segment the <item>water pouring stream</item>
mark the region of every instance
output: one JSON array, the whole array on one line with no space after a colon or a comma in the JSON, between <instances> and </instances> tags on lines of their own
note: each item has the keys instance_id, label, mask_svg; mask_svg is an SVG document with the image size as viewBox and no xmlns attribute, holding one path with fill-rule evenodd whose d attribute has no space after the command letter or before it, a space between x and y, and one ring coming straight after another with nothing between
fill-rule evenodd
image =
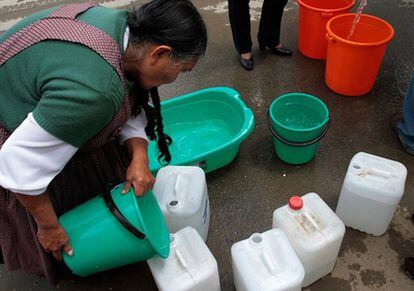
<instances>
[{"instance_id":1,"label":"water pouring stream","mask_svg":"<svg viewBox=\"0 0 414 291\"><path fill-rule=\"evenodd\" d=\"M347 39L350 40L353 35L357 24L359 23L363 10L368 3L368 1L366 0L361 0L356 12L355 17L353 21L351 29L349 34L348 35Z\"/></svg>"}]
</instances>

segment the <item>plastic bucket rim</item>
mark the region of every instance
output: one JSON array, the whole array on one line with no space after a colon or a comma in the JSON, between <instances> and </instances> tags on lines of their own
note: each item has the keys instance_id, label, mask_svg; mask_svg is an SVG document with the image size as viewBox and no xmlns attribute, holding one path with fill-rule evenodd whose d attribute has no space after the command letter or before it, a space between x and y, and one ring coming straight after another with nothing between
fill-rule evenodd
<instances>
[{"instance_id":1,"label":"plastic bucket rim","mask_svg":"<svg viewBox=\"0 0 414 291\"><path fill-rule=\"evenodd\" d=\"M143 240L146 239L145 227L139 212L135 208L129 215L125 215L119 208L113 196L118 192L112 190L117 190L122 187L123 189L123 183L116 186L111 189L109 188L112 183L108 183L107 189L105 191L102 195L102 197L108 209L119 223L128 231L138 238ZM132 204L134 209L134 201L131 201L130 192L128 192L125 196L127 200L132 202ZM139 227L134 225L131 221L138 221Z\"/></svg>"},{"instance_id":2,"label":"plastic bucket rim","mask_svg":"<svg viewBox=\"0 0 414 291\"><path fill-rule=\"evenodd\" d=\"M286 130L294 131L303 133L312 131L322 127L326 125L326 124L330 119L330 114L329 109L325 103L320 99L312 95L306 93L294 92L290 93L284 94L274 99L269 107L268 111L270 116L271 122L274 122L279 126ZM309 128L304 129L300 129L292 128L281 123L276 119L273 113L273 109L277 101L283 99L287 98L293 95L299 95L297 94L309 97L322 105L325 115L323 119L320 124L320 125Z\"/></svg>"},{"instance_id":3,"label":"plastic bucket rim","mask_svg":"<svg viewBox=\"0 0 414 291\"><path fill-rule=\"evenodd\" d=\"M303 0L297 0L297 3L299 3L299 6L302 6L314 11L325 13L329 13L340 12L348 10L352 8L355 4L355 0L351 0L351 3L345 7L341 8L331 9L327 9L319 8L311 6L310 5L303 2Z\"/></svg>"},{"instance_id":4,"label":"plastic bucket rim","mask_svg":"<svg viewBox=\"0 0 414 291\"><path fill-rule=\"evenodd\" d=\"M152 241L152 235L148 236L148 231L139 207L138 200L134 193L133 188L131 188L131 190L127 193L124 195L128 195L129 198L132 202L133 207L135 211L134 212L137 219L141 227L141 231L145 234L145 236L144 240L147 240L150 244L153 249L159 256L163 257L163 254L161 254L163 248L159 248L155 247L153 242ZM123 189L124 184L123 182L120 187L122 187ZM128 221L129 219L128 217L124 215ZM140 230L140 228L134 225L136 228ZM147 196L148 193L143 194ZM132 224L131 220L130 223ZM130 230L125 229L128 231Z\"/></svg>"},{"instance_id":5,"label":"plastic bucket rim","mask_svg":"<svg viewBox=\"0 0 414 291\"><path fill-rule=\"evenodd\" d=\"M341 42L352 46L363 47L367 47L380 46L389 43L393 38L395 34L395 31L391 24L390 24L386 21L378 17L368 14L362 13L361 15L361 19L364 17L374 19L379 21L385 24L390 30L390 35L385 39L384 40L373 43L362 43L348 40L337 35L337 34L333 33L330 27L331 23L335 20L339 18L346 17L352 15L355 17L355 13L344 13L346 14L341 14L333 17L327 22L326 27L327 35L328 35L334 39Z\"/></svg>"},{"instance_id":6,"label":"plastic bucket rim","mask_svg":"<svg viewBox=\"0 0 414 291\"><path fill-rule=\"evenodd\" d=\"M132 186L130 190L130 191L124 195L128 195L130 201L131 199L134 210L134 213L136 217L139 224L140 224L140 228L136 226L133 224L134 226L142 232L144 233L145 237L144 239L147 239L147 233L146 235L147 230L139 207L137 199L135 195ZM132 225L132 223L128 217L121 212L125 217ZM122 183L122 188L124 187L124 183Z\"/></svg>"},{"instance_id":7,"label":"plastic bucket rim","mask_svg":"<svg viewBox=\"0 0 414 291\"><path fill-rule=\"evenodd\" d=\"M153 236L152 232L148 230L147 226L143 217L141 211L139 211L138 215L142 224L142 226L145 232L146 238L157 255L161 257L162 258L167 258L170 252L170 247L169 249L170 243L170 234L167 227L166 228L166 223L163 215L161 211L161 208L157 213L157 218L163 221L164 221L164 225L168 235L167 236L166 235L167 241L166 245L162 246L156 246L153 241ZM150 199L152 203L156 204L159 209L159 206L154 194L150 191L149 191L144 194L145 195L151 195ZM136 197L131 190L133 201L134 199L139 210L140 208L138 201L139 197Z\"/></svg>"}]
</instances>

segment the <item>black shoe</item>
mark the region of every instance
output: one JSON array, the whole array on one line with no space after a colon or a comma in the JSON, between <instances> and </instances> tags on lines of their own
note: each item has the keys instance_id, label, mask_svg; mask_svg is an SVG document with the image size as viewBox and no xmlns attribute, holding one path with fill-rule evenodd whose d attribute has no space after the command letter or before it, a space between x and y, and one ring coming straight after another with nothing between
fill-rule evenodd
<instances>
[{"instance_id":1,"label":"black shoe","mask_svg":"<svg viewBox=\"0 0 414 291\"><path fill-rule=\"evenodd\" d=\"M239 59L240 59L240 63L244 69L245 68L248 71L252 70L254 65L253 57L249 58L251 59L247 59L243 58L240 54Z\"/></svg>"},{"instance_id":2,"label":"black shoe","mask_svg":"<svg viewBox=\"0 0 414 291\"><path fill-rule=\"evenodd\" d=\"M404 257L403 270L404 272L409 278L414 280L414 257L406 257L405 259Z\"/></svg>"},{"instance_id":3,"label":"black shoe","mask_svg":"<svg viewBox=\"0 0 414 291\"><path fill-rule=\"evenodd\" d=\"M272 51L273 54L281 56L292 56L292 52L291 50L287 48L282 46L283 47L278 47L261 44L259 44L259 49L263 51L267 48Z\"/></svg>"}]
</instances>

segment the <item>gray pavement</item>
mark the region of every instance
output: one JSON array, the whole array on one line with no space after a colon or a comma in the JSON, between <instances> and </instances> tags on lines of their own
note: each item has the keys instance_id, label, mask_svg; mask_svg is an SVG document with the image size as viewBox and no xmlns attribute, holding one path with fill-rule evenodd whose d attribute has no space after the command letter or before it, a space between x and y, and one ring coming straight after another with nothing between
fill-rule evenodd
<instances>
[{"instance_id":1,"label":"gray pavement","mask_svg":"<svg viewBox=\"0 0 414 291\"><path fill-rule=\"evenodd\" d=\"M200 10L207 24L209 32L209 47L206 55L192 72L184 74L174 84L161 87L161 95L168 97L175 96L210 86L229 86L238 90L246 103L255 113L256 129L242 145L236 159L228 166L207 175L208 186L212 216L207 244L216 258L219 266L222 290L234 290L231 263L230 248L233 243L246 238L255 232L262 232L270 229L273 210L285 204L290 196L316 192L335 210L337 201L348 164L355 153L362 151L396 160L406 164L408 175L405 194L387 233L380 237L374 237L348 228L334 271L305 290L414 290L414 282L406 277L400 269L401 260L406 256L414 256L414 225L408 218L414 210L414 182L412 175L414 168L414 158L404 152L388 123L389 117L401 108L402 101L414 68L414 0L370 0L364 12L383 18L392 24L396 32L395 38L389 46L374 88L367 96L353 98L340 96L329 90L324 83L324 62L307 59L297 51L298 25L298 7L293 1L288 4L283 20L282 37L283 43L294 50L293 58L283 58L258 51L255 35L258 29L258 20L252 22L253 51L255 59L255 69L250 72L243 70L238 63L232 41L225 1L215 0L195 0L195 4ZM319 147L315 159L303 166L293 166L283 163L276 157L265 120L267 108L274 98L288 92L306 92L319 97L326 102L331 112L332 120L331 128ZM19 272L6 273L0 266L0 290L153 290L157 289L145 263L139 263L86 278L69 277L63 280L55 287L49 286L46 280ZM49 0L34 4L29 1L8 1L13 2L25 2L21 8L10 6L0 10L0 21L7 21L45 7L51 2L73 2ZM251 1L253 18L258 16L261 1Z\"/></svg>"}]
</instances>

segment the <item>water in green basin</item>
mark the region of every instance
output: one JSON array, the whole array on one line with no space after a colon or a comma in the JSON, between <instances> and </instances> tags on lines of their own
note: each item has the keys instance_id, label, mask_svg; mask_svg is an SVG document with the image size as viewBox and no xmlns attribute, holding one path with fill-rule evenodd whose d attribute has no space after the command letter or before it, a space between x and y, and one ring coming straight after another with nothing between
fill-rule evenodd
<instances>
[{"instance_id":1,"label":"water in green basin","mask_svg":"<svg viewBox=\"0 0 414 291\"><path fill-rule=\"evenodd\" d=\"M284 106L277 114L277 120L283 125L290 128L295 129L306 129L313 128L321 124L323 118L320 112L308 106L296 103L289 103Z\"/></svg>"},{"instance_id":2,"label":"water in green basin","mask_svg":"<svg viewBox=\"0 0 414 291\"><path fill-rule=\"evenodd\" d=\"M169 125L165 128L165 132L170 135L173 140L170 150L172 157L171 163L179 163L193 157L204 153L218 147L231 141L235 133L231 131L231 129L223 120L215 119L196 122L174 123ZM155 142L150 142L149 147L149 157L151 162L157 161L158 152L159 153Z\"/></svg>"}]
</instances>

